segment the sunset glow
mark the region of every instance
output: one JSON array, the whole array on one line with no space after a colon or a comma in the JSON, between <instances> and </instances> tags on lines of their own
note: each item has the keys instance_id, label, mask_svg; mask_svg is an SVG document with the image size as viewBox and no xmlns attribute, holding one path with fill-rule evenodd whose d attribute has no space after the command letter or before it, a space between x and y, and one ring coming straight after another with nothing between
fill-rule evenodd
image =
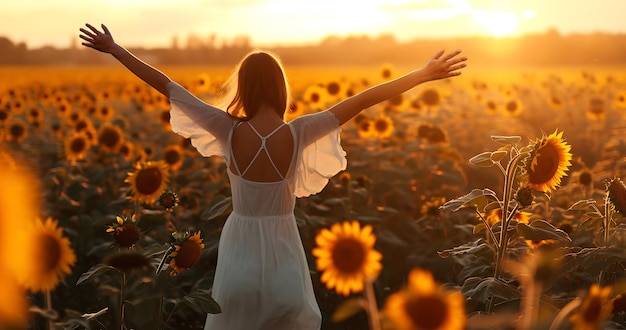
<instances>
[{"instance_id":1,"label":"sunset glow","mask_svg":"<svg viewBox=\"0 0 626 330\"><path fill-rule=\"evenodd\" d=\"M330 36L346 37L350 35L376 37L392 34L398 41L407 41L419 38L437 38L482 36L497 37L519 36L530 33L542 33L553 28L562 33L626 33L626 27L620 14L626 7L626 3L620 0L600 0L593 2L579 2L574 6L567 0L544 1L540 0L512 1L480 0L392 0L388 1L366 0L320 0L315 2L296 0L238 0L234 1L206 0L69 0L59 7L58 3L41 0L26 0L4 5L0 14L0 36L5 36L16 42L24 42L33 47L48 45L66 47L76 38L78 28L86 22L97 24L106 23L125 45L170 46L174 37L184 41L191 34L204 38L211 36L226 40L247 35L254 45L276 45L317 43ZM567 15L563 14L566 7Z\"/></svg>"}]
</instances>

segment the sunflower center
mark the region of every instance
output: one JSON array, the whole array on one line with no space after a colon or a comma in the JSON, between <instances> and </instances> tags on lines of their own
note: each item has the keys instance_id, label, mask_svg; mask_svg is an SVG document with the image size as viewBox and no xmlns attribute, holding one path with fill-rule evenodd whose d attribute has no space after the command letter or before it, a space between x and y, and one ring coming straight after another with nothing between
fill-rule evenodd
<instances>
[{"instance_id":1,"label":"sunflower center","mask_svg":"<svg viewBox=\"0 0 626 330\"><path fill-rule=\"evenodd\" d=\"M181 156L179 152L175 150L169 150L165 153L164 157L164 159L169 165L178 163L181 158Z\"/></svg>"},{"instance_id":2,"label":"sunflower center","mask_svg":"<svg viewBox=\"0 0 626 330\"><path fill-rule=\"evenodd\" d=\"M155 193L160 187L163 179L161 171L157 168L151 167L139 170L136 175L136 187L138 192L145 195L149 195Z\"/></svg>"},{"instance_id":3,"label":"sunflower center","mask_svg":"<svg viewBox=\"0 0 626 330\"><path fill-rule=\"evenodd\" d=\"M60 261L61 257L61 246L60 246L57 238L47 235L43 235L40 240L40 253L41 258L38 260L44 272L48 272L52 271L56 268Z\"/></svg>"},{"instance_id":4,"label":"sunflower center","mask_svg":"<svg viewBox=\"0 0 626 330\"><path fill-rule=\"evenodd\" d=\"M405 311L417 329L439 329L445 322L449 313L447 304L443 301L441 297L431 295L417 298L408 299L405 305Z\"/></svg>"},{"instance_id":5,"label":"sunflower center","mask_svg":"<svg viewBox=\"0 0 626 330\"><path fill-rule=\"evenodd\" d=\"M117 145L121 139L120 135L116 130L112 129L105 129L100 135L98 141L102 144L108 147L113 147Z\"/></svg>"},{"instance_id":6,"label":"sunflower center","mask_svg":"<svg viewBox=\"0 0 626 330\"><path fill-rule=\"evenodd\" d=\"M514 101L508 101L506 105L506 110L510 112L515 112L518 108L518 104Z\"/></svg>"},{"instance_id":7,"label":"sunflower center","mask_svg":"<svg viewBox=\"0 0 626 330\"><path fill-rule=\"evenodd\" d=\"M314 103L315 103L319 102L321 98L319 94L317 93L312 93L310 97L310 100Z\"/></svg>"},{"instance_id":8,"label":"sunflower center","mask_svg":"<svg viewBox=\"0 0 626 330\"><path fill-rule=\"evenodd\" d=\"M23 136L25 133L25 127L21 125L17 124L19 125L12 125L10 128L10 135L15 138L19 138Z\"/></svg>"},{"instance_id":9,"label":"sunflower center","mask_svg":"<svg viewBox=\"0 0 626 330\"><path fill-rule=\"evenodd\" d=\"M332 82L327 85L327 90L328 94L333 95L337 95L340 90L340 85L336 82Z\"/></svg>"},{"instance_id":10,"label":"sunflower center","mask_svg":"<svg viewBox=\"0 0 626 330\"><path fill-rule=\"evenodd\" d=\"M381 119L375 121L375 130L378 132L386 132L389 126L388 122L385 120Z\"/></svg>"},{"instance_id":11,"label":"sunflower center","mask_svg":"<svg viewBox=\"0 0 626 330\"><path fill-rule=\"evenodd\" d=\"M436 89L426 89L422 94L422 100L425 104L429 106L433 106L439 104L440 100L440 96Z\"/></svg>"},{"instance_id":12,"label":"sunflower center","mask_svg":"<svg viewBox=\"0 0 626 330\"><path fill-rule=\"evenodd\" d=\"M175 255L176 264L179 268L188 269L195 265L199 260L201 256L202 250L202 246L198 243L194 241L188 239L180 245L180 248L176 256Z\"/></svg>"},{"instance_id":13,"label":"sunflower center","mask_svg":"<svg viewBox=\"0 0 626 330\"><path fill-rule=\"evenodd\" d=\"M547 144L537 150L537 154L535 157L536 165L529 170L529 181L533 184L545 184L552 180L558 170L560 157L557 149L551 144Z\"/></svg>"},{"instance_id":14,"label":"sunflower center","mask_svg":"<svg viewBox=\"0 0 626 330\"><path fill-rule=\"evenodd\" d=\"M87 146L85 139L81 137L77 137L79 138L76 138L71 141L70 148L73 153L79 153L83 152L86 148L86 144Z\"/></svg>"},{"instance_id":15,"label":"sunflower center","mask_svg":"<svg viewBox=\"0 0 626 330\"><path fill-rule=\"evenodd\" d=\"M139 232L138 228L134 225L129 223L125 223L125 224L117 229L115 237L116 241L121 245L125 247L130 247L134 245L138 241L139 237Z\"/></svg>"},{"instance_id":16,"label":"sunflower center","mask_svg":"<svg viewBox=\"0 0 626 330\"><path fill-rule=\"evenodd\" d=\"M339 240L332 249L332 255L333 263L340 272L345 273L351 273L358 272L362 267L365 261L366 253L364 246L360 241L352 238L345 238Z\"/></svg>"}]
</instances>

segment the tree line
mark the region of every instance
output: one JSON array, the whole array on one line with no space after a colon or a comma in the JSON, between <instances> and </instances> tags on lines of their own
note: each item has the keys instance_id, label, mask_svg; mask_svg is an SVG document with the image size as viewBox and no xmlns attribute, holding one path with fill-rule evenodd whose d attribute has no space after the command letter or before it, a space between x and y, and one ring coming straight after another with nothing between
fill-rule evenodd
<instances>
[{"instance_id":1,"label":"tree line","mask_svg":"<svg viewBox=\"0 0 626 330\"><path fill-rule=\"evenodd\" d=\"M601 33L564 35L553 29L542 33L508 38L471 37L436 39L417 39L401 43L389 34L378 37L356 36L343 37L329 36L317 44L267 47L262 47L278 54L285 64L338 65L358 65L379 64L383 62L414 65L423 61L425 57L442 48L449 50L460 48L471 58L472 64L498 65L503 66L515 65L542 66L566 66L589 65L617 66L626 64L626 34L615 34ZM213 42L203 42L198 36L188 39L187 45L181 48L175 39L170 47L154 48L129 48L132 52L156 65L215 65L233 64L240 60L243 55L258 47L253 45L249 37L238 37L231 41L220 44ZM77 45L66 48L56 48L49 46L31 49L24 43L14 43L9 38L0 36L0 65L107 65L113 63L111 58ZM207 40L216 40L212 37Z\"/></svg>"}]
</instances>

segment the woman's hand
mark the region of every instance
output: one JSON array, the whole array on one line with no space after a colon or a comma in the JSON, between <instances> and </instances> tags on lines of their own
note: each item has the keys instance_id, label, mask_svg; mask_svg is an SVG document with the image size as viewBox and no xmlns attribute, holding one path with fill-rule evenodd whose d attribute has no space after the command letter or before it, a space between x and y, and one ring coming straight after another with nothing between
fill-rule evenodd
<instances>
[{"instance_id":1,"label":"woman's hand","mask_svg":"<svg viewBox=\"0 0 626 330\"><path fill-rule=\"evenodd\" d=\"M88 30L80 28L81 33L79 37L86 41L81 43L84 46L89 47L102 52L107 53L111 53L117 45L114 41L112 36L110 32L107 27L103 24L101 25L103 32L100 31L91 25L86 23L86 27L90 29Z\"/></svg>"},{"instance_id":2,"label":"woman's hand","mask_svg":"<svg viewBox=\"0 0 626 330\"><path fill-rule=\"evenodd\" d=\"M466 67L465 61L467 60L467 57L456 57L461 53L461 49L443 56L445 50L441 50L431 57L422 70L428 79L429 80L434 80L447 78L460 75L461 73L459 70Z\"/></svg>"}]
</instances>

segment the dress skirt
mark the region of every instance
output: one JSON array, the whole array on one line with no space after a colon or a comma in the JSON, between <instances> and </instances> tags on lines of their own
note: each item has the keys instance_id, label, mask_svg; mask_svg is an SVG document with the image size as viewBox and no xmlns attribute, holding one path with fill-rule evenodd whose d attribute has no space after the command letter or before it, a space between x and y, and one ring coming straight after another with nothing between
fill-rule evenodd
<instances>
[{"instance_id":1,"label":"dress skirt","mask_svg":"<svg viewBox=\"0 0 626 330\"><path fill-rule=\"evenodd\" d=\"M321 329L321 314L314 293L305 253L293 214L274 216L244 216L233 212L226 221L220 237L217 266L213 287L212 295L222 309L222 314L208 314L204 329L235 330L244 330L265 329L270 330L293 329Z\"/></svg>"}]
</instances>

